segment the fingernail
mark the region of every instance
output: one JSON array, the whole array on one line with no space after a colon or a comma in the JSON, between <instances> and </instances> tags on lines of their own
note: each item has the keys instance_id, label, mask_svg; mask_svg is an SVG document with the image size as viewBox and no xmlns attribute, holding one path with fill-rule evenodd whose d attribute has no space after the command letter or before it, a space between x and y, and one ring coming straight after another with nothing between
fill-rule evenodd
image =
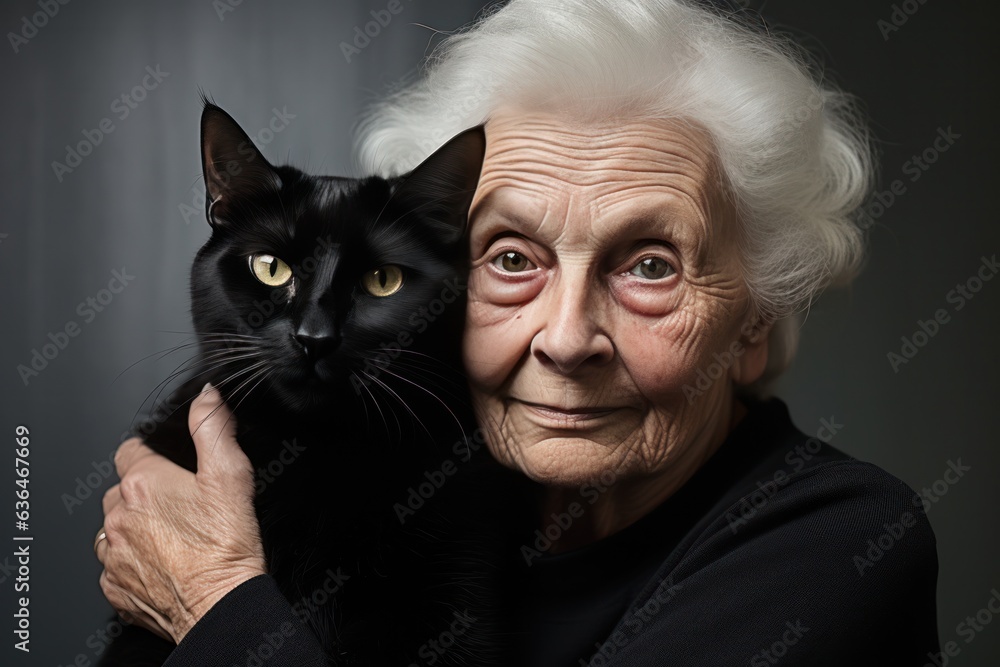
<instances>
[{"instance_id":1,"label":"fingernail","mask_svg":"<svg viewBox=\"0 0 1000 667\"><path fill-rule=\"evenodd\" d=\"M212 386L210 382L207 382L203 387L201 391L202 394L207 393L212 389Z\"/></svg>"}]
</instances>

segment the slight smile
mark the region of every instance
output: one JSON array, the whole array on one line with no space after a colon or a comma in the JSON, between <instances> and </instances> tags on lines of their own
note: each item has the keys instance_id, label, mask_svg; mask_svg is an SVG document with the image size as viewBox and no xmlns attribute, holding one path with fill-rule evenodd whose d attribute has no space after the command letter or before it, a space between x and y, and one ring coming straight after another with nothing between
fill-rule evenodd
<instances>
[{"instance_id":1,"label":"slight smile","mask_svg":"<svg viewBox=\"0 0 1000 667\"><path fill-rule=\"evenodd\" d=\"M616 407L570 408L531 402L517 399L512 399L526 407L528 412L540 417L543 421L560 425L564 427L572 427L577 424L582 424L604 418L621 409Z\"/></svg>"}]
</instances>

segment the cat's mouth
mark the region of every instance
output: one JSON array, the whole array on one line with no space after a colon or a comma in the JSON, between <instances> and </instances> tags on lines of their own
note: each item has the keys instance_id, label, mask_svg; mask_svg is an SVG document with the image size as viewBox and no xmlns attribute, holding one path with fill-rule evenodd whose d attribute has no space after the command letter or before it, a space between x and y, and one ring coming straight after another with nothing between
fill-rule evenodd
<instances>
[{"instance_id":1,"label":"cat's mouth","mask_svg":"<svg viewBox=\"0 0 1000 667\"><path fill-rule=\"evenodd\" d=\"M330 405L331 399L343 392L344 382L338 378L338 373L328 360L320 360L314 363L301 363L284 366L273 375L271 383L272 395L276 397L288 408L295 412L305 413Z\"/></svg>"},{"instance_id":2,"label":"cat's mouth","mask_svg":"<svg viewBox=\"0 0 1000 667\"><path fill-rule=\"evenodd\" d=\"M281 374L281 379L292 388L300 388L314 391L326 389L332 390L341 380L342 373L337 370L332 359L326 357L316 360L304 359L286 369L286 372Z\"/></svg>"},{"instance_id":3,"label":"cat's mouth","mask_svg":"<svg viewBox=\"0 0 1000 667\"><path fill-rule=\"evenodd\" d=\"M308 360L305 365L308 369L307 374L308 378L312 381L319 384L331 384L335 382L336 378L333 369L333 362L328 358L322 358L313 362Z\"/></svg>"}]
</instances>

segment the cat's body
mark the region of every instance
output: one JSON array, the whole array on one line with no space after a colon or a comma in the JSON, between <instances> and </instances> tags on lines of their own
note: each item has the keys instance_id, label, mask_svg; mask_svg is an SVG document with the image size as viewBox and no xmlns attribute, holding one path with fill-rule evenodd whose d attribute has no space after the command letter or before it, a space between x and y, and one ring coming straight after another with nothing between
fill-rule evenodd
<instances>
[{"instance_id":1,"label":"cat's body","mask_svg":"<svg viewBox=\"0 0 1000 667\"><path fill-rule=\"evenodd\" d=\"M256 505L269 572L326 648L334 665L495 664L498 648L491 581L500 537L495 511L509 501L494 486L508 476L495 468L477 436L460 363L467 253L464 238L467 210L479 176L485 143L481 127L461 133L409 174L394 179L314 177L288 167L271 167L227 114L208 104L202 119L202 143L212 236L199 252L192 271L192 307L200 352L191 377L168 401L177 408L161 423L148 422L137 430L153 449L190 469L195 469L194 447L187 430L187 404L207 381L219 388L238 421L238 440L257 471ZM138 629L131 629L110 648L102 664L161 664L169 645ZM447 651L431 648L445 631L450 634Z\"/></svg>"}]
</instances>

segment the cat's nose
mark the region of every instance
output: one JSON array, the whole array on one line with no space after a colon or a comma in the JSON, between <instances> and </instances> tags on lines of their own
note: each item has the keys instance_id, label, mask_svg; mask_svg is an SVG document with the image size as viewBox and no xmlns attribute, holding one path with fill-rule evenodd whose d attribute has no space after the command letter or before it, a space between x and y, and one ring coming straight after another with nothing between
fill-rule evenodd
<instances>
[{"instance_id":1,"label":"cat's nose","mask_svg":"<svg viewBox=\"0 0 1000 667\"><path fill-rule=\"evenodd\" d=\"M292 336L310 360L316 360L321 358L337 347L339 341L337 336L327 332L320 333L304 332L301 330Z\"/></svg>"}]
</instances>

